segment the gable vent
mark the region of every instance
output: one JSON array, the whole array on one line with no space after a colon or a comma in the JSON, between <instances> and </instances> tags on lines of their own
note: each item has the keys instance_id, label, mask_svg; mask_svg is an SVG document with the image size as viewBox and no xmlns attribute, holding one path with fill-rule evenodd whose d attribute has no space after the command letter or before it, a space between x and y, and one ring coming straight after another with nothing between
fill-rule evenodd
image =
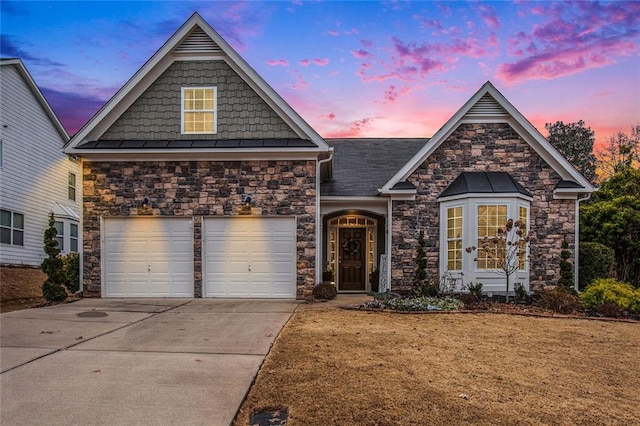
<instances>
[{"instance_id":1,"label":"gable vent","mask_svg":"<svg viewBox=\"0 0 640 426\"><path fill-rule=\"evenodd\" d=\"M486 94L467 112L466 117L491 117L508 118L509 116L508 112L489 94Z\"/></svg>"},{"instance_id":2,"label":"gable vent","mask_svg":"<svg viewBox=\"0 0 640 426\"><path fill-rule=\"evenodd\" d=\"M213 54L222 53L222 49L199 27L195 27L188 35L174 50L174 53L189 54L199 53L200 54L204 53Z\"/></svg>"}]
</instances>

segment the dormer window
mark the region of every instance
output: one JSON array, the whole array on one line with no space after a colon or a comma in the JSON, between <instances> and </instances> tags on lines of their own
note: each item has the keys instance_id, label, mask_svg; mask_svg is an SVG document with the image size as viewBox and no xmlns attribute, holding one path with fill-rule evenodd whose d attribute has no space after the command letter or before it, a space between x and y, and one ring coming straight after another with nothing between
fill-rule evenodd
<instances>
[{"instance_id":1,"label":"dormer window","mask_svg":"<svg viewBox=\"0 0 640 426\"><path fill-rule=\"evenodd\" d=\"M215 87L192 87L188 88L182 88L182 134L215 134L217 131L217 103L216 99L217 91Z\"/></svg>"}]
</instances>

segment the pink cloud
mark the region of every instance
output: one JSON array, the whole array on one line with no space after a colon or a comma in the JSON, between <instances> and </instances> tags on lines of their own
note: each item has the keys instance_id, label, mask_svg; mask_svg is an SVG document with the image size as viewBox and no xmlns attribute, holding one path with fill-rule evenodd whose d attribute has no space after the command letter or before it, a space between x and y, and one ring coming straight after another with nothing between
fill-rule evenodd
<instances>
[{"instance_id":1,"label":"pink cloud","mask_svg":"<svg viewBox=\"0 0 640 426\"><path fill-rule=\"evenodd\" d=\"M484 21L488 28L492 29L496 29L500 27L500 21L498 17L494 8L490 6L485 5L481 5L477 7L480 12L480 15L483 21Z\"/></svg>"},{"instance_id":2,"label":"pink cloud","mask_svg":"<svg viewBox=\"0 0 640 426\"><path fill-rule=\"evenodd\" d=\"M372 117L368 117L353 121L348 124L348 128L334 131L327 132L325 137L332 138L352 138L361 136L366 133L368 127L372 125L376 118Z\"/></svg>"},{"instance_id":3,"label":"pink cloud","mask_svg":"<svg viewBox=\"0 0 640 426\"><path fill-rule=\"evenodd\" d=\"M335 36L334 37L339 35L339 32L335 30L330 30L326 32L328 33L327 34L331 36Z\"/></svg>"},{"instance_id":4,"label":"pink cloud","mask_svg":"<svg viewBox=\"0 0 640 426\"><path fill-rule=\"evenodd\" d=\"M318 66L325 66L329 64L329 60L326 58L314 58L313 61L314 64Z\"/></svg>"},{"instance_id":5,"label":"pink cloud","mask_svg":"<svg viewBox=\"0 0 640 426\"><path fill-rule=\"evenodd\" d=\"M326 115L321 115L320 118L331 120L333 120L337 117L336 116L334 113L330 113Z\"/></svg>"},{"instance_id":6,"label":"pink cloud","mask_svg":"<svg viewBox=\"0 0 640 426\"><path fill-rule=\"evenodd\" d=\"M373 55L369 52L363 49L359 49L354 51L350 51L350 52L354 58L359 59L372 59Z\"/></svg>"},{"instance_id":7,"label":"pink cloud","mask_svg":"<svg viewBox=\"0 0 640 426\"><path fill-rule=\"evenodd\" d=\"M638 50L637 41L640 31L635 18L640 12L640 3L634 2L608 3L579 2L577 3L551 3L546 9L539 5L535 12L547 17L545 21L533 27L529 33L521 31L509 38L507 52L512 56L519 57L516 61L501 64L498 68L498 77L508 83L524 80L539 79L552 79L616 63L619 57L634 55Z\"/></svg>"},{"instance_id":8,"label":"pink cloud","mask_svg":"<svg viewBox=\"0 0 640 426\"><path fill-rule=\"evenodd\" d=\"M361 44L366 48L370 48L373 47L373 43L374 44L372 40L360 40Z\"/></svg>"},{"instance_id":9,"label":"pink cloud","mask_svg":"<svg viewBox=\"0 0 640 426\"><path fill-rule=\"evenodd\" d=\"M295 79L291 84L285 85L287 86L294 90L305 90L308 88L308 84L304 79L301 73L295 70L293 72Z\"/></svg>"},{"instance_id":10,"label":"pink cloud","mask_svg":"<svg viewBox=\"0 0 640 426\"><path fill-rule=\"evenodd\" d=\"M271 66L285 66L285 67L289 66L289 62L287 60L283 59L279 59L275 60L268 60L266 63Z\"/></svg>"},{"instance_id":11,"label":"pink cloud","mask_svg":"<svg viewBox=\"0 0 640 426\"><path fill-rule=\"evenodd\" d=\"M299 64L304 67L308 67L310 64L310 60L308 59L303 59L299 61Z\"/></svg>"}]
</instances>

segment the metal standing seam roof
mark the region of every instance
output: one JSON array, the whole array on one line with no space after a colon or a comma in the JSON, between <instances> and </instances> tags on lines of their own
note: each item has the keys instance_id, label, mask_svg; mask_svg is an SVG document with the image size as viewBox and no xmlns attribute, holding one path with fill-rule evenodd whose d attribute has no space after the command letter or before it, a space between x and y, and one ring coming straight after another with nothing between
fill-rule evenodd
<instances>
[{"instance_id":1,"label":"metal standing seam roof","mask_svg":"<svg viewBox=\"0 0 640 426\"><path fill-rule=\"evenodd\" d=\"M246 139L224 140L113 140L106 140L88 141L76 147L78 149L97 150L108 149L127 150L131 149L146 150L201 149L229 149L260 148L315 148L316 146L311 140L292 138L290 139Z\"/></svg>"},{"instance_id":2,"label":"metal standing seam roof","mask_svg":"<svg viewBox=\"0 0 640 426\"><path fill-rule=\"evenodd\" d=\"M439 198L465 194L470 193L519 193L531 197L531 193L528 191L507 172L463 172L440 194Z\"/></svg>"},{"instance_id":3,"label":"metal standing seam roof","mask_svg":"<svg viewBox=\"0 0 640 426\"><path fill-rule=\"evenodd\" d=\"M342 196L346 197L377 196L379 189L417 153L422 146L428 142L428 138L381 138L377 139L361 138L351 138L347 139L325 139L328 145L334 148L333 161L333 178L321 183L321 196Z\"/></svg>"}]
</instances>

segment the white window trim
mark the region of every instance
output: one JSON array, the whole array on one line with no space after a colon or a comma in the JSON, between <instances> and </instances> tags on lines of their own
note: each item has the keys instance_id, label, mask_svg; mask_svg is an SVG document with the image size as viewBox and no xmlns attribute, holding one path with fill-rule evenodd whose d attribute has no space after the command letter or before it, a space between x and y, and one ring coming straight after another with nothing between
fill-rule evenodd
<instances>
[{"instance_id":1,"label":"white window trim","mask_svg":"<svg viewBox=\"0 0 640 426\"><path fill-rule=\"evenodd\" d=\"M527 210L527 232L530 228L531 198L520 194L500 194L500 197L492 196L476 196L476 194L466 194L462 196L448 197L446 201L440 200L440 239L439 269L441 274L449 272L462 273L464 284L483 282L485 291L491 291L492 282L500 282L495 286L497 291L504 291L504 275L496 270L479 269L474 259L477 255L477 250L467 254L465 248L477 245L478 236L477 223L477 211L479 205L490 205L507 204L507 218L519 219L519 208L524 206ZM447 266L447 208L463 206L463 236L462 271L448 271ZM529 269L530 263L528 259L529 249L527 245L527 253L524 270L518 270L512 277L510 284L510 291L513 291L515 282L523 283L527 290L529 287Z\"/></svg>"},{"instance_id":2,"label":"white window trim","mask_svg":"<svg viewBox=\"0 0 640 426\"><path fill-rule=\"evenodd\" d=\"M57 238L62 237L63 241L63 247L57 247L61 250L61 254L75 253L80 251L80 227L77 221L64 218L58 216L54 218L55 222L59 222L62 223L62 227L63 233L55 235ZM76 225L78 230L78 236L73 238L71 236L71 224ZM77 246L78 250L73 252L71 249L71 240L73 239L77 240L78 244Z\"/></svg>"},{"instance_id":3,"label":"white window trim","mask_svg":"<svg viewBox=\"0 0 640 426\"><path fill-rule=\"evenodd\" d=\"M217 116L218 108L217 91L217 87L213 86L199 86L195 87L182 87L181 90L181 134L189 135L206 134L217 134ZM206 89L213 90L214 106L213 110L185 110L184 106L185 96L185 90L192 90L194 89ZM213 112L213 132L185 132L185 123L184 119L185 115L185 112Z\"/></svg>"},{"instance_id":4,"label":"white window trim","mask_svg":"<svg viewBox=\"0 0 640 426\"><path fill-rule=\"evenodd\" d=\"M77 184L78 180L77 178L77 174L69 170L68 175L68 189L68 199L71 201L77 201ZM70 191L73 187L73 198L69 197ZM72 175L74 178L74 182L72 186L70 181L70 179Z\"/></svg>"},{"instance_id":5,"label":"white window trim","mask_svg":"<svg viewBox=\"0 0 640 426\"><path fill-rule=\"evenodd\" d=\"M467 231L467 208L466 203L457 202L448 203L445 208L441 208L441 217L442 217L440 230L441 240L441 258L441 271L445 272L459 272L465 269L465 234ZM449 240L448 235L447 210L451 208L455 208L460 206L462 209L462 216L463 220L462 227L462 270L448 270L448 242Z\"/></svg>"},{"instance_id":6,"label":"white window trim","mask_svg":"<svg viewBox=\"0 0 640 426\"><path fill-rule=\"evenodd\" d=\"M10 229L10 243L1 243L8 246L19 247L25 247L25 238L26 218L26 214L3 208L2 210L9 212L11 215L11 226L2 226L2 228ZM23 239L20 245L14 243L14 231L18 231L22 232ZM21 215L23 222L23 228L16 228L15 225L14 215Z\"/></svg>"}]
</instances>

